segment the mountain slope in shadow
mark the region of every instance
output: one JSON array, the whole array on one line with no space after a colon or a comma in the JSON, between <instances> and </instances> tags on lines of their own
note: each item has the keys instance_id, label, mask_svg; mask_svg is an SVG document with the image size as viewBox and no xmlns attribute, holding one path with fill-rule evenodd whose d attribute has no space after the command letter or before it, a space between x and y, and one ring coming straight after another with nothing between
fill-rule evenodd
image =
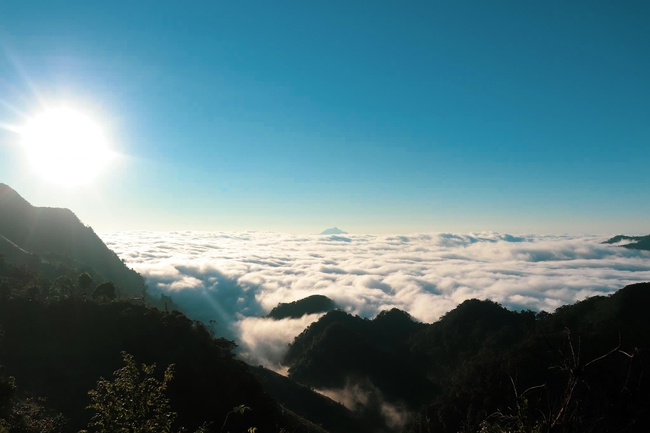
<instances>
[{"instance_id":1,"label":"mountain slope in shadow","mask_svg":"<svg viewBox=\"0 0 650 433\"><path fill-rule=\"evenodd\" d=\"M345 433L349 432L368 433L372 431L367 424L356 418L353 413L342 405L314 391L308 387L299 384L288 378L263 367L250 367L251 372L259 381L267 393L280 404L316 424L321 426L331 433Z\"/></svg>"},{"instance_id":2,"label":"mountain slope in shadow","mask_svg":"<svg viewBox=\"0 0 650 433\"><path fill-rule=\"evenodd\" d=\"M518 420L522 425L541 426L557 420L563 424L551 431L566 432L648 431L650 424L650 390L645 377L650 366L650 316L646 313L650 299L650 282L627 286L610 296L595 296L573 304L560 307L553 313L526 311L511 311L492 301L472 299L465 301L432 324L416 323L404 311L394 310L384 312L371 321L337 310L329 312L302 332L290 346L284 360L291 378L304 385L321 389L352 390L351 383L368 395L372 392L382 400L381 408L388 404L400 410L406 422L398 428L405 433L429 431L444 432L510 431L509 420ZM512 411L520 405L526 403L525 413ZM481 430L486 422L499 430ZM500 418L489 418L495 413L504 415Z\"/></svg>"},{"instance_id":3,"label":"mountain slope in shadow","mask_svg":"<svg viewBox=\"0 0 650 433\"><path fill-rule=\"evenodd\" d=\"M312 295L297 301L286 303L281 303L271 310L267 317L277 320L288 318L299 318L307 314L324 313L337 308L335 303L329 298L323 295Z\"/></svg>"},{"instance_id":4,"label":"mountain slope in shadow","mask_svg":"<svg viewBox=\"0 0 650 433\"><path fill-rule=\"evenodd\" d=\"M617 235L603 242L603 243L608 244L617 244L623 241L630 241L630 242L621 246L625 248L631 249L642 250L650 251L650 235L644 236L637 236Z\"/></svg>"},{"instance_id":5,"label":"mountain slope in shadow","mask_svg":"<svg viewBox=\"0 0 650 433\"><path fill-rule=\"evenodd\" d=\"M111 250L104 243L89 226L85 226L70 209L41 207L34 207L8 185L0 183L0 235L4 238L0 244L3 253L15 256L22 255L20 250L41 256L56 254L67 257L82 264L93 268L106 279L113 282L129 294L141 294L143 290L144 280L138 273L127 267L121 259Z\"/></svg>"}]
</instances>

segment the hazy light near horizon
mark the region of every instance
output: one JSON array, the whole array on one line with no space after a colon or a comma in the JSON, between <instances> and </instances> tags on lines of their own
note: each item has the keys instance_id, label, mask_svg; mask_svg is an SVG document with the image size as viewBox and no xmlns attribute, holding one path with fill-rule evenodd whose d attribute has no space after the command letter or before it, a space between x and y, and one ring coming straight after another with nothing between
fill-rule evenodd
<instances>
[{"instance_id":1,"label":"hazy light near horizon","mask_svg":"<svg viewBox=\"0 0 650 433\"><path fill-rule=\"evenodd\" d=\"M169 294L185 313L194 319L205 321L217 319L217 333L236 339L249 361L277 368L288 343L319 315L277 322L262 317L280 302L291 302L317 293L328 296L347 312L365 317L373 317L383 309L400 308L421 321L433 322L465 300L472 298L491 299L513 309L553 310L558 307L592 296L609 294L631 283L650 280L650 253L601 244L602 238L592 237L528 235L516 236L494 233L455 234L439 233L398 236L344 235L327 236L319 235L302 236L264 232L109 232L99 234L109 247L146 278L152 295Z\"/></svg>"},{"instance_id":2,"label":"hazy light near horizon","mask_svg":"<svg viewBox=\"0 0 650 433\"><path fill-rule=\"evenodd\" d=\"M99 125L86 115L66 107L48 109L29 119L25 126L19 129L27 156L34 170L47 181L67 187L73 187L88 184L94 180L111 161L115 155L109 148L105 137Z\"/></svg>"}]
</instances>

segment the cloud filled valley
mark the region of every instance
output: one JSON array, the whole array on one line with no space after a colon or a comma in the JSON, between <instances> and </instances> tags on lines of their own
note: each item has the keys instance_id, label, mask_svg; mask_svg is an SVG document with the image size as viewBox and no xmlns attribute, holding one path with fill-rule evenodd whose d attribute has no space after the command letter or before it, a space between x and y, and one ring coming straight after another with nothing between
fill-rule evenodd
<instances>
[{"instance_id":1,"label":"cloud filled valley","mask_svg":"<svg viewBox=\"0 0 650 433\"><path fill-rule=\"evenodd\" d=\"M650 253L602 244L602 237L542 236L536 235L516 236L493 233L455 234L446 233L393 236L356 235L302 236L262 232L223 233L219 232L106 232L99 235L127 264L146 277L150 295L167 294L191 318L204 321L217 320L216 333L235 339L240 345L242 355L252 362L279 369L278 363L288 343L308 325L319 318L318 314L278 321L261 318L280 302L291 302L315 294L326 295L347 312L365 317L373 317L381 311L395 307L406 311L422 322L433 322L465 300L472 298L490 299L512 309L553 310L560 306L592 296L612 293L628 284L650 280Z\"/></svg>"}]
</instances>

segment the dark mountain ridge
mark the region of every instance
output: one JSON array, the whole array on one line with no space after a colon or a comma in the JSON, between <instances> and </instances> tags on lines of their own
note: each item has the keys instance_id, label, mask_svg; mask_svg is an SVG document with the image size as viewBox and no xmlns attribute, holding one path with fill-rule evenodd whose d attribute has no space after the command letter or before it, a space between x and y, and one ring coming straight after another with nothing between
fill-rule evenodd
<instances>
[{"instance_id":1,"label":"dark mountain ridge","mask_svg":"<svg viewBox=\"0 0 650 433\"><path fill-rule=\"evenodd\" d=\"M629 243L621 246L625 248L631 249L642 250L650 251L650 235L644 236L637 236L617 235L603 242L603 243L608 244L616 244L622 241L632 241Z\"/></svg>"},{"instance_id":2,"label":"dark mountain ridge","mask_svg":"<svg viewBox=\"0 0 650 433\"><path fill-rule=\"evenodd\" d=\"M8 185L0 183L0 234L7 242L0 239L0 251L7 256L18 256L21 252L12 246L44 258L49 254L63 256L94 269L105 279L111 281L123 289L125 294L142 294L144 287L144 280L138 273L127 267L121 259L105 245L90 227L84 225L70 209L39 207L34 207Z\"/></svg>"},{"instance_id":3,"label":"dark mountain ridge","mask_svg":"<svg viewBox=\"0 0 650 433\"><path fill-rule=\"evenodd\" d=\"M70 418L70 430L37 430L42 433L59 433L81 429L91 415L83 409L88 403L87 391L94 387L99 376L108 377L120 364L120 351L128 351L140 362L176 365L175 378L167 391L180 424L194 429L207 420L207 431L220 432L225 413L242 404L252 407L254 413L244 418L231 418L230 431L244 431L253 426L262 431L327 432L296 414L305 415L338 433L358 431L418 433L426 431L488 433L547 431L555 433L584 432L650 432L650 388L646 379L650 366L650 282L630 285L609 296L596 296L552 312L511 311L492 301L467 300L432 324L419 323L402 310L383 311L371 321L333 309L302 332L290 346L283 362L289 367L289 379L265 370L251 368L233 356L234 342L213 336L208 328L176 311L161 311L123 300L99 298L93 301L79 294L75 277L87 267L93 280L112 279L132 293L139 293L142 279L107 248L105 244L68 209L34 208L7 185L0 186L0 361L19 383L20 397L47 396L47 407ZM319 295L277 307L276 318L295 317L332 308L331 299ZM7 396L14 392L12 381L0 376L0 430L4 429ZM353 413L310 389L328 390L328 395L353 395ZM633 241L639 249L649 237L619 236L605 242ZM14 429L10 432L35 433L34 429ZM270 395L286 405L280 407Z\"/></svg>"},{"instance_id":4,"label":"dark mountain ridge","mask_svg":"<svg viewBox=\"0 0 650 433\"><path fill-rule=\"evenodd\" d=\"M325 432L285 410L264 392L260 384L250 372L248 366L233 356L234 342L220 338L214 338L203 324L191 320L177 311L171 313L123 301L97 303L75 298L37 302L19 297L9 299L0 299L0 324L4 335L0 342L0 359L6 370L15 378L23 397L34 396L47 398L47 407L61 413L69 420L69 431L77 431L88 423L92 413L85 409L89 402L88 392L100 377L112 379L112 372L121 366L120 352L125 351L134 356L137 361L149 364L157 363L159 372L170 364L175 364L174 377L167 391L172 403L171 409L179 414L178 424L194 430L207 421L209 432L219 432L226 415L232 408L243 404L252 409L246 416L231 417L228 426L233 431L244 431L253 425L263 431L278 431L277 425L295 431L319 433Z\"/></svg>"},{"instance_id":5,"label":"dark mountain ridge","mask_svg":"<svg viewBox=\"0 0 650 433\"><path fill-rule=\"evenodd\" d=\"M289 377L300 383L318 388L334 389L349 386L352 381L354 385L370 382L380 390L383 398L397 404L403 403L412 408L416 408L426 401L426 397L433 392L433 385L414 372L411 362L405 354L408 350L408 337L426 325L415 321L405 312L395 309L381 313L373 320L352 316L340 310L331 311L311 325L294 340L284 358L284 363L289 367ZM364 391L372 392L375 388Z\"/></svg>"},{"instance_id":6,"label":"dark mountain ridge","mask_svg":"<svg viewBox=\"0 0 650 433\"><path fill-rule=\"evenodd\" d=\"M402 403L415 413L402 432L472 432L535 431L534 426L553 426L549 431L568 432L646 431L650 424L650 390L644 372L650 371L650 316L646 311L650 301L650 283L640 283L624 287L610 296L598 296L558 308L554 313L508 310L493 301L467 300L433 324L423 324L412 321L407 314L398 310L383 312L374 320L363 319L337 310L328 313L301 333L290 346L284 361L289 368L289 377L307 386L318 388L349 388L352 382L368 391L377 388L379 397L393 404ZM517 430L510 422L517 422L529 429ZM522 408L526 404L525 412L515 413L512 408ZM502 418L489 418L494 413L502 413ZM482 429L481 425L491 425L493 429ZM520 394L527 390L525 403Z\"/></svg>"},{"instance_id":7,"label":"dark mountain ridge","mask_svg":"<svg viewBox=\"0 0 650 433\"><path fill-rule=\"evenodd\" d=\"M21 412L27 407L40 411L31 404L17 403L22 415L5 413L7 398L11 398L14 378L2 377L5 370L16 378L20 398L35 396L46 398L46 412L63 414L54 425L47 419L39 425L49 432L76 431L85 426L91 414L84 409L89 402L87 394L101 375L108 378L120 365L120 351L126 351L142 363L176 364L174 378L168 390L173 409L179 413L178 423L194 428L207 421L207 431L218 431L228 411L243 404L254 410L245 417L230 417L228 427L242 432L252 425L266 431L276 431L283 426L290 431L320 433L327 432L276 403L265 394L257 379L248 372L248 366L233 357L234 342L213 336L202 323L192 321L177 311L167 312L125 300L112 302L104 297L90 302L89 293L79 289L78 276L86 271L95 284L109 280L122 287L121 294L142 294L143 279L129 268L87 227L68 209L34 207L7 185L0 184L0 365L0 431L7 417L29 420L32 412ZM62 419L67 419L70 430L58 430ZM336 403L321 405L327 414ZM338 415L349 413L346 408L340 407ZM306 399L313 404L326 398ZM15 433L32 432L28 427Z\"/></svg>"},{"instance_id":8,"label":"dark mountain ridge","mask_svg":"<svg viewBox=\"0 0 650 433\"><path fill-rule=\"evenodd\" d=\"M321 295L312 295L305 298L293 302L285 303L281 303L271 310L267 317L277 320L288 318L299 318L305 315L310 314L322 313L330 311L336 308L336 304L328 297Z\"/></svg>"}]
</instances>

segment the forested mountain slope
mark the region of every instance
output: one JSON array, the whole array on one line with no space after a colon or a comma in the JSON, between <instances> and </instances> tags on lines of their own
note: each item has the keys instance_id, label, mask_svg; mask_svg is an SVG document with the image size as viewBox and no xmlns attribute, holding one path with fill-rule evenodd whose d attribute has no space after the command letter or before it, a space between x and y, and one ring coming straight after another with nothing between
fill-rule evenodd
<instances>
[{"instance_id":1,"label":"forested mountain slope","mask_svg":"<svg viewBox=\"0 0 650 433\"><path fill-rule=\"evenodd\" d=\"M339 311L330 312L299 335L291 346L285 359L291 379L316 388L362 389L403 410L410 422L402 426L405 432L437 432L514 431L593 432L650 430L650 388L647 379L650 368L650 317L645 310L650 303L650 284L642 283L625 287L611 296L599 296L560 308L554 313L512 312L491 301L467 300L432 325L416 324L404 313L396 310L384 313L374 320L361 319Z\"/></svg>"},{"instance_id":2,"label":"forested mountain slope","mask_svg":"<svg viewBox=\"0 0 650 433\"><path fill-rule=\"evenodd\" d=\"M0 235L21 249L47 259L47 254L54 254L77 262L94 269L105 279L113 282L127 294L142 294L144 281L140 275L126 266L114 252L109 249L90 227L84 225L69 209L38 207L33 206L7 185L0 183ZM0 239L0 251L9 257L16 252L8 243Z\"/></svg>"},{"instance_id":3,"label":"forested mountain slope","mask_svg":"<svg viewBox=\"0 0 650 433\"><path fill-rule=\"evenodd\" d=\"M630 249L645 250L650 251L650 235L644 236L637 236L617 235L607 240L603 243L611 244L615 244L619 243L623 241L627 241L629 242L621 246Z\"/></svg>"},{"instance_id":4,"label":"forested mountain slope","mask_svg":"<svg viewBox=\"0 0 650 433\"><path fill-rule=\"evenodd\" d=\"M467 300L433 324L421 324L401 310L384 311L371 321L333 309L303 331L291 344L284 359L289 379L260 368L252 369L233 355L234 342L214 337L208 328L176 311L166 312L118 299L103 280L112 280L127 293L142 293L142 278L131 270L67 209L34 208L7 185L0 184L0 365L0 432L9 424L11 433L61 433L85 428L90 418L88 391L96 387L100 376L110 379L121 366L124 351L141 363L157 363L159 378L167 365L175 364L174 378L166 390L171 401L171 410L178 413L177 424L193 431L205 423L208 432L244 431L257 426L259 432L325 433L324 426L335 432L479 432L485 433L580 432L650 432L650 317L650 282L627 286L610 296L599 296L559 308L553 313L509 310L490 300ZM336 307L328 297L317 296L279 306L269 317L292 318ZM610 242L634 241L632 248L641 248L648 237L618 237ZM351 410L316 394L314 390L335 398ZM40 404L52 412L52 417L38 415ZM241 415L234 407L252 408ZM316 425L298 415L305 415L323 426ZM228 430L221 427L228 416Z\"/></svg>"},{"instance_id":5,"label":"forested mountain slope","mask_svg":"<svg viewBox=\"0 0 650 433\"><path fill-rule=\"evenodd\" d=\"M251 409L244 414L230 415L228 423L228 431L246 431L250 427L257 427L260 431L279 432L283 427L288 431L321 433L325 431L279 407L267 394L244 363L235 359L233 354L234 342L219 338L215 339L202 324L190 320L178 311L170 313L122 301L99 303L72 298L45 302L37 302L22 298L0 299L0 325L5 333L0 343L0 363L4 364L6 373L15 377L20 396L44 396L48 408L62 414L68 421L67 431L77 431L88 423L93 412L84 409L90 402L88 391L94 388L100 376L112 380L112 372L123 366L120 353L124 351L134 356L138 362L158 365L156 376L160 377L166 366L174 364L174 377L166 392L171 401L171 410L178 413L177 424L193 431L206 422L210 432L219 432L227 414L235 407L243 405Z\"/></svg>"},{"instance_id":6,"label":"forested mountain slope","mask_svg":"<svg viewBox=\"0 0 650 433\"><path fill-rule=\"evenodd\" d=\"M288 378L263 367L251 367L252 373L256 376L266 391L279 403L324 428L331 433L346 433L350 432L361 433L370 433L374 431L371 424L361 416L352 412L340 404L306 387L295 382Z\"/></svg>"}]
</instances>

